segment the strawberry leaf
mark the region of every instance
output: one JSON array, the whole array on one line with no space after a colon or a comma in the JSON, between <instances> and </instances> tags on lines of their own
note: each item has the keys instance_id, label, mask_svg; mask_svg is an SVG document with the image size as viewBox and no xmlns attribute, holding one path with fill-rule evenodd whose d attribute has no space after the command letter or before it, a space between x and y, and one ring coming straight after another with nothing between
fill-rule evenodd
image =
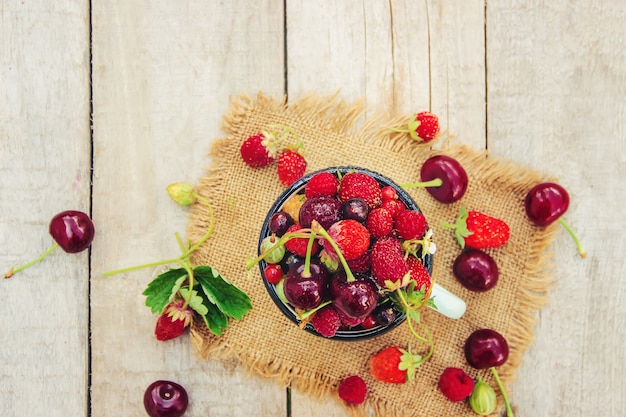
<instances>
[{"instance_id":1,"label":"strawberry leaf","mask_svg":"<svg viewBox=\"0 0 626 417\"><path fill-rule=\"evenodd\" d=\"M208 315L208 308L204 305L202 297L198 293L198 291L192 290L190 299L188 304L190 308L202 316ZM180 289L181 297L186 300L189 296L189 291L187 287L185 287Z\"/></svg>"},{"instance_id":2,"label":"strawberry leaf","mask_svg":"<svg viewBox=\"0 0 626 417\"><path fill-rule=\"evenodd\" d=\"M194 269L194 274L208 300L217 307L225 315L240 320L252 307L251 301L247 294L229 282L216 270L209 266L199 266Z\"/></svg>"},{"instance_id":3,"label":"strawberry leaf","mask_svg":"<svg viewBox=\"0 0 626 417\"><path fill-rule=\"evenodd\" d=\"M183 283L187 280L187 275L184 275L179 278L176 281L173 287L172 286L171 294L169 300L171 302L175 300L176 295L181 288Z\"/></svg>"},{"instance_id":4,"label":"strawberry leaf","mask_svg":"<svg viewBox=\"0 0 626 417\"><path fill-rule=\"evenodd\" d=\"M199 295L202 298L204 307L205 307L207 312L202 317L207 327L213 334L217 336L221 336L222 332L227 329L228 325L228 318L211 302L202 290Z\"/></svg>"},{"instance_id":5,"label":"strawberry leaf","mask_svg":"<svg viewBox=\"0 0 626 417\"><path fill-rule=\"evenodd\" d=\"M147 297L145 302L146 306L150 307L152 312L160 314L169 303L172 292L179 279L186 277L187 273L186 269L181 268L177 269L170 269L159 275L152 281L148 285L142 294Z\"/></svg>"}]
</instances>

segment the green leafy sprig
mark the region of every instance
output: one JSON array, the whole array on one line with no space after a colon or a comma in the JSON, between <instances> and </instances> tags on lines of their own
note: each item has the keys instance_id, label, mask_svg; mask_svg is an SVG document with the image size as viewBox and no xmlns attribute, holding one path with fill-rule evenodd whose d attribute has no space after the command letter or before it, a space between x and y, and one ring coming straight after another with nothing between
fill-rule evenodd
<instances>
[{"instance_id":1,"label":"green leafy sprig","mask_svg":"<svg viewBox=\"0 0 626 417\"><path fill-rule=\"evenodd\" d=\"M155 266L177 264L178 268L169 267L166 271L155 277L147 286L142 294L146 296L145 305L151 309L152 313L161 314L169 304L176 300L185 300L182 309L189 308L203 320L209 330L218 337L228 328L228 319L241 320L252 308L252 303L248 295L221 275L215 268L206 265L194 266L190 259L191 254L201 246L212 234L215 222L212 208L208 201L198 194L190 184L176 183L167 187L168 195L181 206L188 206L199 201L209 209L209 225L205 234L198 242L192 245L190 241L185 245L177 232L176 237L182 252L179 257L116 270L107 272L102 275L107 276Z\"/></svg>"}]
</instances>

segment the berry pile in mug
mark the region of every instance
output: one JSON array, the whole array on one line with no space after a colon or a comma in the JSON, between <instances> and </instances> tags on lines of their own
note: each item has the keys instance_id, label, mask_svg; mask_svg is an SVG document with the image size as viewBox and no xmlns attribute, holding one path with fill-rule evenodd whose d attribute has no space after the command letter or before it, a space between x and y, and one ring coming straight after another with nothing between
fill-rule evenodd
<instances>
[{"instance_id":1,"label":"berry pile in mug","mask_svg":"<svg viewBox=\"0 0 626 417\"><path fill-rule=\"evenodd\" d=\"M430 229L423 214L408 207L391 185L382 184L366 172L350 171L343 174L327 170L313 174L303 188L286 200L281 209L270 217L268 225L270 234L261 241L259 258L248 263L248 270L263 259L264 278L274 286L280 299L294 309L302 327L310 324L321 336L332 337L339 331L353 329L361 330L390 325L401 314L426 304L432 281L424 262L435 250ZM428 344L427 339L419 339ZM401 290L403 295L396 297Z\"/></svg>"}]
</instances>

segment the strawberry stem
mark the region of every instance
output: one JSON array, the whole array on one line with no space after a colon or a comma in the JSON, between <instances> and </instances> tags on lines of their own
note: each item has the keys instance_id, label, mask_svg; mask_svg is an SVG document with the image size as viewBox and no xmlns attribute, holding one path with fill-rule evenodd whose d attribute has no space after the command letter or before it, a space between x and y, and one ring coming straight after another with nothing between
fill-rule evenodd
<instances>
[{"instance_id":1,"label":"strawberry stem","mask_svg":"<svg viewBox=\"0 0 626 417\"><path fill-rule=\"evenodd\" d=\"M506 413L507 417L514 417L514 414L512 409L507 395L503 385L501 381L497 371L495 367L491 367L490 369L493 376L500 391L504 401L506 409Z\"/></svg>"},{"instance_id":2,"label":"strawberry stem","mask_svg":"<svg viewBox=\"0 0 626 417\"><path fill-rule=\"evenodd\" d=\"M189 290L187 296L184 301L182 309L186 309L188 305L192 295L192 291L195 284L194 281L193 266L189 260L186 258L178 262L187 272L188 277L189 281L188 286L189 284ZM176 231L175 236L180 248L183 253L185 252L185 248L182 239Z\"/></svg>"},{"instance_id":3,"label":"strawberry stem","mask_svg":"<svg viewBox=\"0 0 626 417\"><path fill-rule=\"evenodd\" d=\"M41 255L37 258L25 264L11 268L3 277L5 279L12 277L16 273L29 267L41 261L51 253L59 246L58 243L56 243L53 245Z\"/></svg>"},{"instance_id":4,"label":"strawberry stem","mask_svg":"<svg viewBox=\"0 0 626 417\"><path fill-rule=\"evenodd\" d=\"M438 178L429 181L412 183L401 184L400 186L403 188L417 188L434 187L438 187L442 185L443 183L442 179Z\"/></svg>"},{"instance_id":5,"label":"strawberry stem","mask_svg":"<svg viewBox=\"0 0 626 417\"><path fill-rule=\"evenodd\" d=\"M559 217L558 220L560 224L564 227L573 239L577 247L577 249L581 257L582 258L586 258L587 255L586 252L582 246L582 244L577 236L573 230L562 218L563 217Z\"/></svg>"},{"instance_id":6,"label":"strawberry stem","mask_svg":"<svg viewBox=\"0 0 626 417\"><path fill-rule=\"evenodd\" d=\"M206 206L209 212L209 225L205 234L198 242L186 250L182 247L183 254L176 258L153 262L115 270L103 273L103 276L109 276L121 273L129 272L141 269L175 263L183 264L181 263L188 260L189 256L203 244L213 233L215 222L213 210L208 201L204 198L196 193L192 195L199 201Z\"/></svg>"}]
</instances>

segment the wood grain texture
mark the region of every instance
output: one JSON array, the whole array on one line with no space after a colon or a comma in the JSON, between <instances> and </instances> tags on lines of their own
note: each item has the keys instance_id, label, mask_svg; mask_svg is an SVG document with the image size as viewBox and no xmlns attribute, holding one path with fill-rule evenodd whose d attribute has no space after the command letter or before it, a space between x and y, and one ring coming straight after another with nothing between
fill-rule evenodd
<instances>
[{"instance_id":1,"label":"wood grain texture","mask_svg":"<svg viewBox=\"0 0 626 417\"><path fill-rule=\"evenodd\" d=\"M144 304L143 289L161 269L150 269L106 277L101 274L110 270L178 256L180 252L174 233L185 235L188 214L169 199L165 189L168 184L179 181L196 182L211 162L207 156L212 140L220 137L220 123L231 95L241 92L253 94L260 90L281 95L284 84L282 52L283 38L283 10L272 1L258 2L252 7L246 2L194 2L181 6L179 2L122 0L93 3L94 63L94 221L105 226L93 247L92 336L92 416L140 415L144 413L141 398L146 387L156 379L176 380L187 388L192 400L189 415L247 416L262 411L262 415L283 415L286 402L284 389L244 375L217 362L200 362L194 357L188 337L164 343L156 342L153 332L156 318Z\"/></svg>"},{"instance_id":2,"label":"wood grain texture","mask_svg":"<svg viewBox=\"0 0 626 417\"><path fill-rule=\"evenodd\" d=\"M589 255L582 261L564 229L554 243L554 284L548 305L538 314L535 342L527 353L517 380L510 388L517 415L547 417L625 416L626 360L622 346L626 331L626 272L623 211L626 206L626 31L626 4L620 0L579 3L502 0L285 1L230 1L174 2L162 0L58 0L52 3L9 0L0 2L0 263L4 269L37 256L52 244L46 230L51 216L69 207L92 212L98 232L91 251L69 256L61 251L1 285L0 386L7 401L0 401L0 416L99 416L144 415L141 398L148 383L161 378L177 380L187 387L192 400L187 416L345 416L345 410L332 400L318 401L293 391L289 406L284 388L245 373L236 364L196 360L187 338L157 344L152 334L156 317L144 306L142 291L159 267L103 278L108 270L176 256L179 251L173 232L185 233L188 213L171 202L163 189L173 181L197 181L211 161L207 155L212 141L221 136L220 123L231 96L241 93L296 97L312 92L337 92L348 102L363 98L372 109L408 114L431 108L457 141L519 163L558 179L570 192L572 202L565 218L577 230ZM93 88L93 156L89 99Z\"/></svg>"},{"instance_id":3,"label":"wood grain texture","mask_svg":"<svg viewBox=\"0 0 626 417\"><path fill-rule=\"evenodd\" d=\"M90 200L89 62L88 9L83 1L65 0L52 3L5 1L0 6L0 189L2 193L0 200L0 267L3 275L11 266L23 264L39 256L54 243L48 232L49 221L57 212L70 208L89 212ZM0 321L0 388L3 393L0 409L1 416L42 416L61 411L66 415L84 415L87 409L88 341L88 294L89 270L88 251L71 256L59 249L38 265L24 270L1 283Z\"/></svg>"}]
</instances>

